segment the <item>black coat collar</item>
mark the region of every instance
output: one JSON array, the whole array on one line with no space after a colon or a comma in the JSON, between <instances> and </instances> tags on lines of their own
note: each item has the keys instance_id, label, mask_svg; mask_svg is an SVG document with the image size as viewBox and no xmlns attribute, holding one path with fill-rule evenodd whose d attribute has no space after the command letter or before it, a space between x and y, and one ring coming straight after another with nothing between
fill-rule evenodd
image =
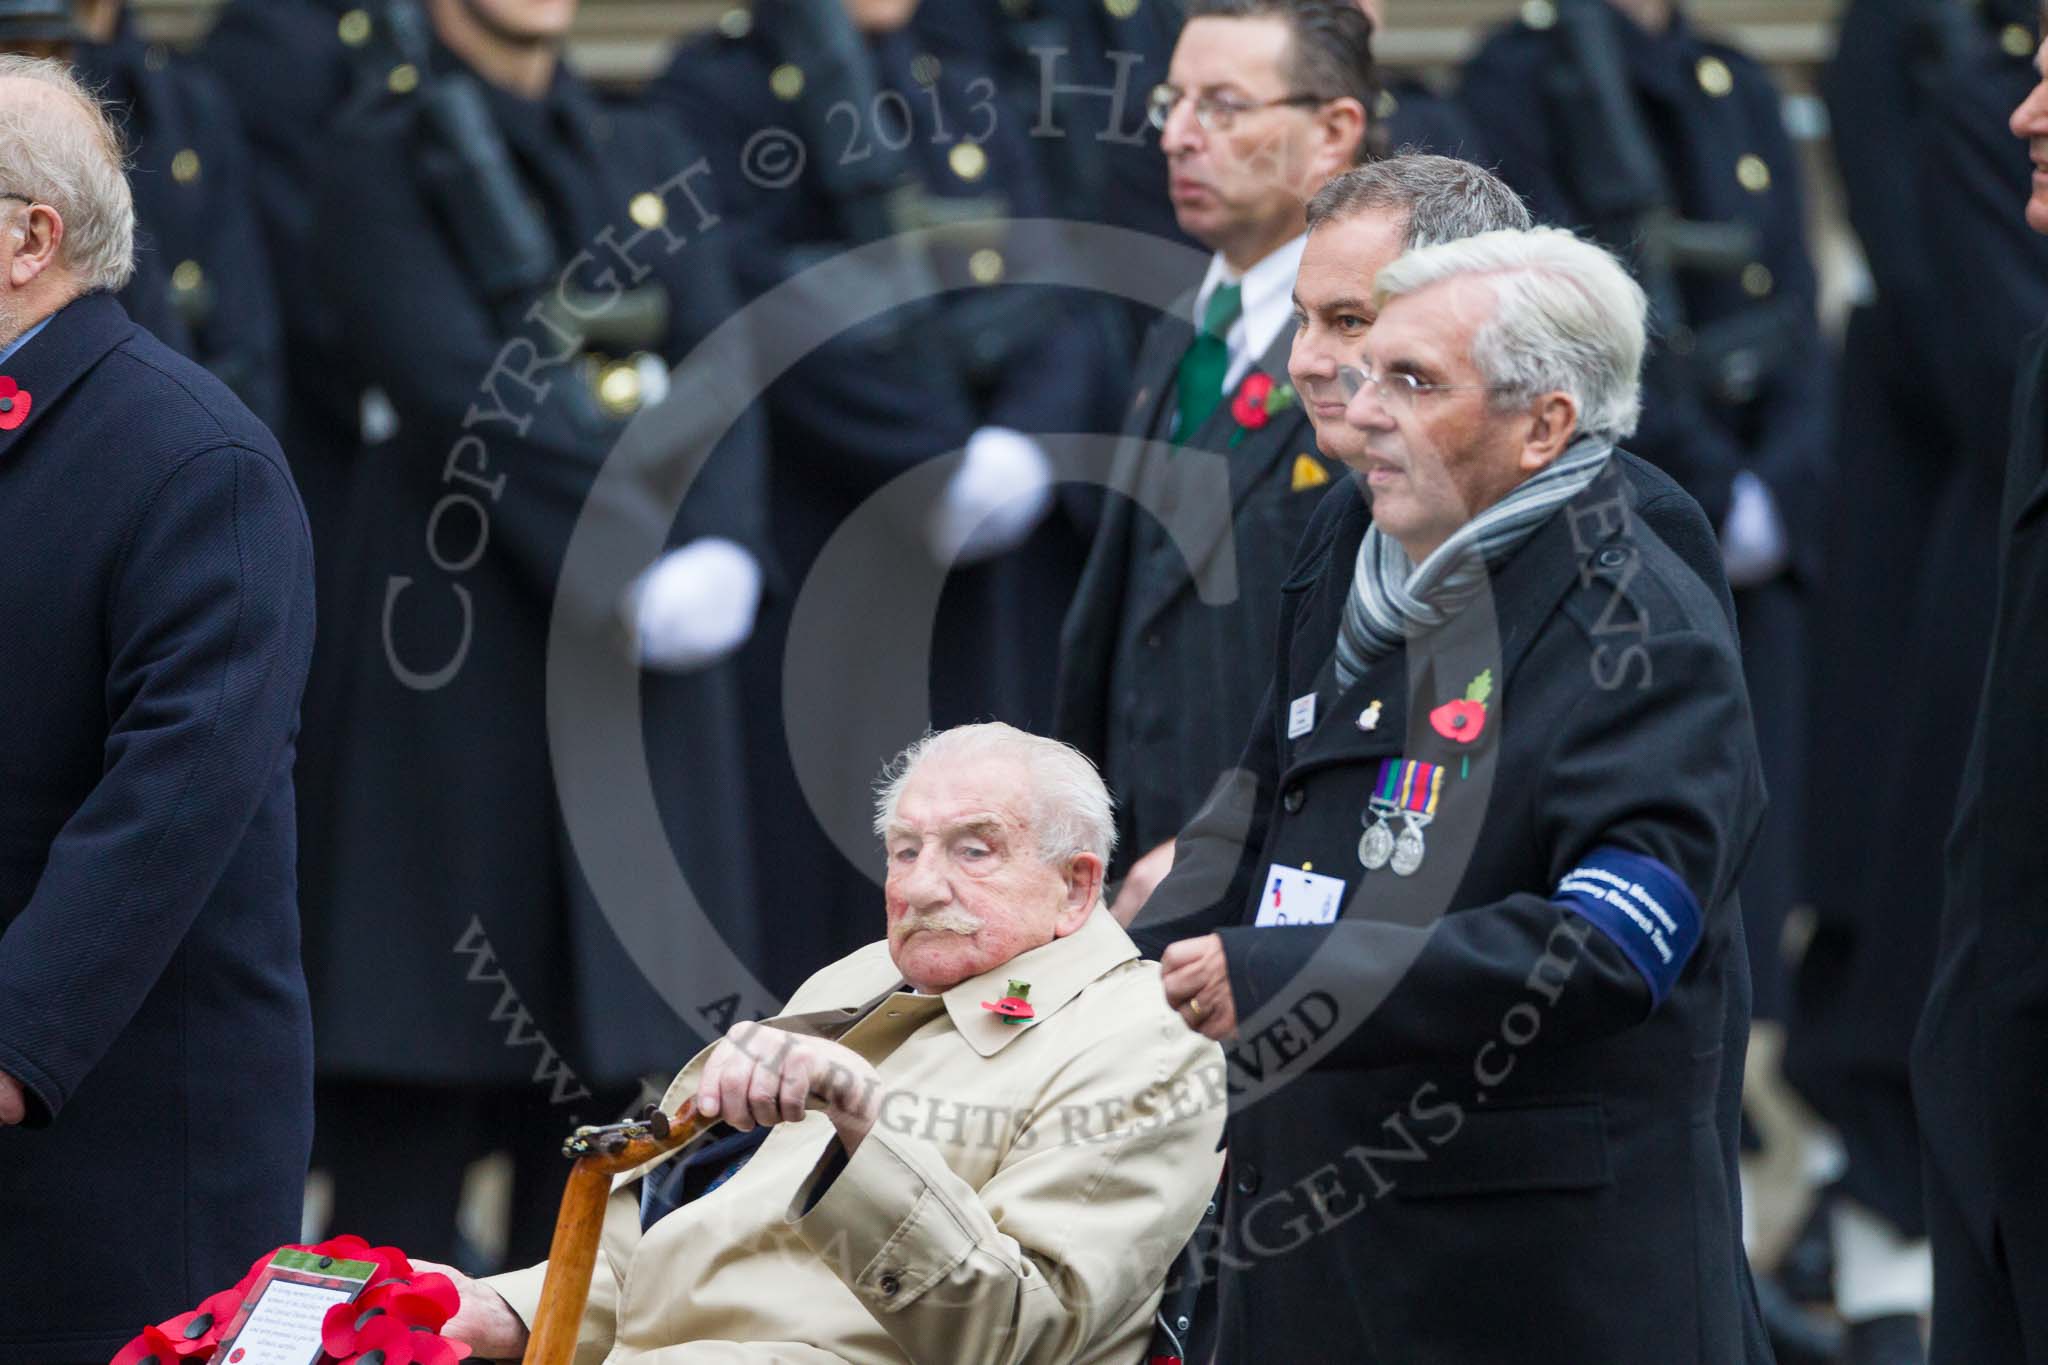
<instances>
[{"instance_id":1,"label":"black coat collar","mask_svg":"<svg viewBox=\"0 0 2048 1365\"><path fill-rule=\"evenodd\" d=\"M3 372L29 395L30 411L20 427L0 432L0 457L5 457L53 410L65 393L109 352L133 336L136 329L119 303L110 295L96 292L77 299L50 317L46 327L7 361Z\"/></svg>"}]
</instances>

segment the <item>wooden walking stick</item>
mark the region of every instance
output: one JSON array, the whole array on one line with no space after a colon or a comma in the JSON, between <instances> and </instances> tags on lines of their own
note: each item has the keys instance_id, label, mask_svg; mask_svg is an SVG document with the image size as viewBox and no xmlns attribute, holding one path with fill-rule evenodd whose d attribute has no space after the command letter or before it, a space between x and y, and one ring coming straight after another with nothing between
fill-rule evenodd
<instances>
[{"instance_id":1,"label":"wooden walking stick","mask_svg":"<svg viewBox=\"0 0 2048 1365\"><path fill-rule=\"evenodd\" d=\"M563 1153L573 1161L558 1214L541 1295L522 1365L570 1365L587 1300L613 1177L685 1145L718 1120L700 1117L693 1104L674 1120L652 1104L634 1119L612 1125L579 1127L564 1144Z\"/></svg>"}]
</instances>

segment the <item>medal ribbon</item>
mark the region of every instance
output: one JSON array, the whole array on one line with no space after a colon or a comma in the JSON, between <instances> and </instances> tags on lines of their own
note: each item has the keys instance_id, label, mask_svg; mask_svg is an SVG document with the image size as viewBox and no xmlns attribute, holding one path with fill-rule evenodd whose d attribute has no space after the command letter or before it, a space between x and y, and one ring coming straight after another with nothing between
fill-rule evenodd
<instances>
[{"instance_id":1,"label":"medal ribbon","mask_svg":"<svg viewBox=\"0 0 2048 1365\"><path fill-rule=\"evenodd\" d=\"M1401 778L1402 760L1390 757L1382 760L1378 779L1373 796L1373 805L1383 806L1390 810L1396 808L1397 796Z\"/></svg>"},{"instance_id":2,"label":"medal ribbon","mask_svg":"<svg viewBox=\"0 0 2048 1365\"><path fill-rule=\"evenodd\" d=\"M1418 760L1383 759L1374 794L1375 803L1382 804L1388 809L1433 817L1440 797L1444 776L1443 766Z\"/></svg>"}]
</instances>

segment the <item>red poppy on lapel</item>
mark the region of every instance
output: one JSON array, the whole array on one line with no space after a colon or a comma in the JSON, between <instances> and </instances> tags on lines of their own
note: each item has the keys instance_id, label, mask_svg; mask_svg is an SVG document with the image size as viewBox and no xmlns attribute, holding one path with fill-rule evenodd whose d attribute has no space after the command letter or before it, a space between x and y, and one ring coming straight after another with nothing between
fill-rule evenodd
<instances>
[{"instance_id":1,"label":"red poppy on lapel","mask_svg":"<svg viewBox=\"0 0 2048 1365\"><path fill-rule=\"evenodd\" d=\"M1242 428L1254 430L1262 428L1269 422L1271 414L1266 403L1274 388L1273 378L1259 371L1254 370L1245 376L1232 400L1231 408L1232 416Z\"/></svg>"},{"instance_id":2,"label":"red poppy on lapel","mask_svg":"<svg viewBox=\"0 0 2048 1365\"><path fill-rule=\"evenodd\" d=\"M0 431L9 431L20 427L30 414L33 396L25 390L21 390L12 378L0 375Z\"/></svg>"}]
</instances>

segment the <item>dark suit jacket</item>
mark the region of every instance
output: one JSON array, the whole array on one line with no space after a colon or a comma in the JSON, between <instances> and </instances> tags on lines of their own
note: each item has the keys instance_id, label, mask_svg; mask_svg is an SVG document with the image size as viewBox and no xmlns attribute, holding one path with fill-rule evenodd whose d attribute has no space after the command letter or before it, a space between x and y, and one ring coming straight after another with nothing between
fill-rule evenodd
<instances>
[{"instance_id":1,"label":"dark suit jacket","mask_svg":"<svg viewBox=\"0 0 2048 1365\"><path fill-rule=\"evenodd\" d=\"M1282 593L1271 689L1247 745L1240 785L1199 815L1134 932L1141 946L1219 929L1242 1028L1226 1072L1233 1095L1221 1286L1223 1359L1406 1361L1651 1361L1711 1365L1766 1361L1741 1245L1735 1147L1749 989L1735 885L1758 824L1763 790L1726 595L1657 532L1659 523L1701 530L1698 508L1658 472L1622 455L1493 575L1491 599L1379 661L1346 690L1327 667L1370 511L1349 479L1324 500ZM1415 875L1360 865L1361 823L1383 759L1401 755L1442 765L1444 782ZM1344 882L1340 920L1315 927L1254 927L1269 867L1284 864ZM1667 922L1573 899L1575 870L1612 869L1651 892ZM1487 669L1494 680L1483 729L1461 747L1427 717ZM1314 694L1317 724L1290 739L1289 699ZM1373 729L1353 723L1372 700L1382 705Z\"/></svg>"},{"instance_id":2,"label":"dark suit jacket","mask_svg":"<svg viewBox=\"0 0 2048 1365\"><path fill-rule=\"evenodd\" d=\"M256 1254L295 1238L311 1133L311 1043L295 893L294 742L313 633L312 548L300 503L276 442L220 382L135 327L107 295L73 302L3 367L32 400L26 423L0 434L0 784L0 1061L31 1095L29 1125L0 1132L1 1363L23 1365L109 1355L141 1329L236 1281Z\"/></svg>"},{"instance_id":3,"label":"dark suit jacket","mask_svg":"<svg viewBox=\"0 0 2048 1365\"><path fill-rule=\"evenodd\" d=\"M1305 525L1340 466L1322 459L1300 404L1273 413L1264 428L1241 429L1227 396L1201 430L1168 445L1174 415L1176 369L1193 336L1190 294L1151 327L1138 363L1134 399L1112 477L1114 488L1062 632L1056 734L1097 761L1118 804L1118 869L1179 831L1220 777L1232 769L1267 679L1275 626L1273 604ZM1283 385L1294 328L1287 326L1253 368Z\"/></svg>"},{"instance_id":4,"label":"dark suit jacket","mask_svg":"<svg viewBox=\"0 0 2048 1365\"><path fill-rule=\"evenodd\" d=\"M2048 1097L2039 1080L2048 1070L2048 842L2040 837L2042 792L2048 791L2048 702L2042 680L2048 665L2048 329L2032 336L2023 354L2002 517L1999 597L1990 664L1948 854L1947 892L1935 984L1913 1048L1912 1083L1933 1173L1959 1208L1981 1258L2008 1268L2031 1362L2048 1361L2048 1303L2038 1291L2048 1280L2048 1168L2041 1160L2042 1133L2048 1130Z\"/></svg>"}]
</instances>

